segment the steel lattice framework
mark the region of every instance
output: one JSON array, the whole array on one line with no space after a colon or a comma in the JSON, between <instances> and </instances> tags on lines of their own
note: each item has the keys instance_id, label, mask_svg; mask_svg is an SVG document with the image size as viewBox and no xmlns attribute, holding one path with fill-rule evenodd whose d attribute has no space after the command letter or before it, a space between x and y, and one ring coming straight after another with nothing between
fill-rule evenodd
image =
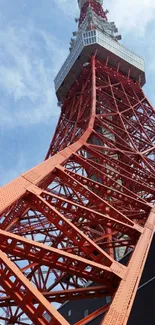
<instances>
[{"instance_id":1,"label":"steel lattice framework","mask_svg":"<svg viewBox=\"0 0 155 325\"><path fill-rule=\"evenodd\" d=\"M68 300L108 296L112 296L112 303L105 306L74 325L83 325L98 315L107 312L103 322L104 325L126 325L149 250L154 232L155 220L155 209L154 205L155 195L155 111L146 98L138 81L133 80L130 75L126 76L117 68L111 66L107 60L101 60L98 56L98 51L95 51L84 66L68 91L62 105L61 115L45 161L40 164L0 189L0 274L0 302L1 314L0 319L12 324L61 325L70 325L51 304L55 302L62 303ZM129 252L131 257L127 266L122 265L118 260ZM90 287L86 285L89 280L95 284Z\"/></svg>"}]
</instances>

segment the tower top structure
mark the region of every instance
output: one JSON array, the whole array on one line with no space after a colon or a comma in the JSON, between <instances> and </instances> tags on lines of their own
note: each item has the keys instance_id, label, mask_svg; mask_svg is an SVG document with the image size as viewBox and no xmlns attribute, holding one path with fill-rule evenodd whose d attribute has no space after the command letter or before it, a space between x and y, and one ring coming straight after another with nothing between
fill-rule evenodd
<instances>
[{"instance_id":1,"label":"tower top structure","mask_svg":"<svg viewBox=\"0 0 155 325\"><path fill-rule=\"evenodd\" d=\"M81 10L85 3L89 1L87 0L78 0L78 4L80 9ZM92 0L95 2L101 4L99 5L103 5L103 0Z\"/></svg>"},{"instance_id":2,"label":"tower top structure","mask_svg":"<svg viewBox=\"0 0 155 325\"><path fill-rule=\"evenodd\" d=\"M109 22L107 18L107 16L108 10L104 11L102 6L103 2L104 1L96 0L79 0L80 15L79 19L75 20L78 21L78 32L85 30L99 29L101 31L106 34L108 34L116 40L120 40L121 39L121 35L116 35L114 34L118 33L118 29L116 27L114 22Z\"/></svg>"},{"instance_id":3,"label":"tower top structure","mask_svg":"<svg viewBox=\"0 0 155 325\"><path fill-rule=\"evenodd\" d=\"M87 9L90 10L92 9L97 15L103 18L107 18L106 17L105 13L102 7L103 1L99 0L78 0L78 1L79 6L82 16L84 11L85 11L85 16L86 14Z\"/></svg>"},{"instance_id":4,"label":"tower top structure","mask_svg":"<svg viewBox=\"0 0 155 325\"><path fill-rule=\"evenodd\" d=\"M128 76L129 82L132 80L138 83L142 86L145 84L144 60L120 44L121 35L118 34L118 30L114 22L109 22L107 18L108 10L104 10L102 6L103 2L102 0L78 0L78 4L80 9L80 14L79 18L74 18L78 25L77 31L73 33L70 43L70 53L67 58L55 79L55 85L57 97L59 102L63 102L66 95L72 85L78 77L84 64L90 60L91 55L95 53L99 59L106 62L106 64L116 69L117 72L121 72L125 77Z\"/></svg>"}]
</instances>

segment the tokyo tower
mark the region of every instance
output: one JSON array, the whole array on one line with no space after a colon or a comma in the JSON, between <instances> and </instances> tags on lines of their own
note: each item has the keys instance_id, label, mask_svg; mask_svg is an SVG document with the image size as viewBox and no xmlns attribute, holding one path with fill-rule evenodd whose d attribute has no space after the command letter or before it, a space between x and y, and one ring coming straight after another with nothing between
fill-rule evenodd
<instances>
[{"instance_id":1,"label":"tokyo tower","mask_svg":"<svg viewBox=\"0 0 155 325\"><path fill-rule=\"evenodd\" d=\"M77 306L79 300L89 298L110 297L109 302L95 311L95 315L103 314L102 325L126 325L132 308L153 237L155 226L155 112L143 92L142 87L145 83L144 60L119 43L120 36L114 22L109 22L101 0L79 0L80 18L76 19L78 27L70 42L70 53L55 79L56 93L61 112L56 130L45 160L0 189L0 324L70 325L56 308L56 303L62 304L70 300L76 300ZM92 313L74 325L86 325L93 317ZM121 262L124 256L128 256L126 264Z\"/></svg>"}]
</instances>

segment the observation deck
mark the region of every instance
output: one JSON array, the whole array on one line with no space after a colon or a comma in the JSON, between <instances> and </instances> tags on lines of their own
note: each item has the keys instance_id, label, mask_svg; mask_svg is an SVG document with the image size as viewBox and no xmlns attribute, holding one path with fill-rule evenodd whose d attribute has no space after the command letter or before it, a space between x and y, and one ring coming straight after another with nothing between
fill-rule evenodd
<instances>
[{"instance_id":1,"label":"observation deck","mask_svg":"<svg viewBox=\"0 0 155 325\"><path fill-rule=\"evenodd\" d=\"M97 58L107 62L108 65L113 67L117 69L125 76L127 76L137 82L142 86L146 83L145 82L144 59L127 49L109 35L101 31L96 29L82 32L78 34L74 45L70 53L67 58L56 77L54 81L55 85L56 93L59 101L63 102L68 91L72 85L78 77L84 64L90 60L90 56L96 52L97 54Z\"/></svg>"}]
</instances>

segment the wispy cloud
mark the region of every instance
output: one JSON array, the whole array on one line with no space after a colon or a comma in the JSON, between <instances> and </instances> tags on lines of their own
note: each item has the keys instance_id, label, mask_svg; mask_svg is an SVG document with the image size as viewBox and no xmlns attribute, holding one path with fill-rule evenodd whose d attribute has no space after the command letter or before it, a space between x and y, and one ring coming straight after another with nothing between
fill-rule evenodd
<instances>
[{"instance_id":1,"label":"wispy cloud","mask_svg":"<svg viewBox=\"0 0 155 325\"><path fill-rule=\"evenodd\" d=\"M53 0L55 4L59 7L59 9L63 11L66 15L73 16L77 15L79 13L78 6L78 0Z\"/></svg>"},{"instance_id":2,"label":"wispy cloud","mask_svg":"<svg viewBox=\"0 0 155 325\"><path fill-rule=\"evenodd\" d=\"M1 96L0 111L1 118L0 123L1 124L11 127L19 125L24 125L28 123L33 124L43 122L48 123L48 118L58 113L56 106L56 100L53 81L55 75L65 58L67 54L62 45L54 36L50 35L46 32L38 29L32 26L27 26L24 28L19 28L13 25L0 30L0 94ZM55 59L59 56L59 60Z\"/></svg>"}]
</instances>

